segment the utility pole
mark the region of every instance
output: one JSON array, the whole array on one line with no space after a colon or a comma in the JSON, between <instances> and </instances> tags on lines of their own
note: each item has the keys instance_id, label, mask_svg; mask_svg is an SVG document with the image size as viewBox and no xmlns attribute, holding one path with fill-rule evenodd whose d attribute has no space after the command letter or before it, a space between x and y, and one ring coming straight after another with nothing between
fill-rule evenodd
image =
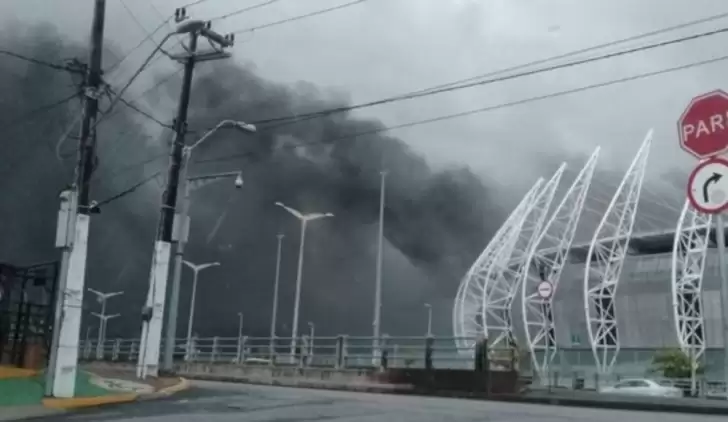
<instances>
[{"instance_id":1,"label":"utility pole","mask_svg":"<svg viewBox=\"0 0 728 422\"><path fill-rule=\"evenodd\" d=\"M90 42L89 62L84 79L84 106L79 138L78 158L72 187L62 194L62 202L56 239L56 246L62 248L61 274L58 283L49 363L46 378L45 395L66 398L74 396L78 357L78 348L86 267L87 248L90 220L90 181L94 168L96 144L96 125L98 110L98 101L102 79L102 61L106 0L95 0Z\"/></svg>"},{"instance_id":2,"label":"utility pole","mask_svg":"<svg viewBox=\"0 0 728 422\"><path fill-rule=\"evenodd\" d=\"M176 209L181 170L183 165L182 158L187 128L187 118L194 67L197 62L227 58L232 55L219 50L234 45L234 35L223 36L211 30L210 22L192 20L179 25L177 33L189 33L189 43L184 53L171 58L184 64L183 82L174 127L176 135L170 154L170 160L167 177L167 185L162 197L161 215L156 237L150 274L149 288L146 303L142 310L142 329L140 350L137 367L137 377L142 378L158 375L162 330L166 291L171 253L171 243L179 238L186 222L176 219ZM201 52L197 52L198 37L203 37L219 48ZM178 24L187 20L186 9L180 8L175 11L175 19Z\"/></svg>"}]
</instances>

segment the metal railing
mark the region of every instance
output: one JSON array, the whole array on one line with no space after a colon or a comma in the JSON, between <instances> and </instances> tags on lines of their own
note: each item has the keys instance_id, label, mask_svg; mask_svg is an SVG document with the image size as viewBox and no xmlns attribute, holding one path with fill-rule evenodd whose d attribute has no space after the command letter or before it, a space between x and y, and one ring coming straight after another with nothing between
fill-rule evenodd
<instances>
[{"instance_id":1,"label":"metal railing","mask_svg":"<svg viewBox=\"0 0 728 422\"><path fill-rule=\"evenodd\" d=\"M379 352L373 349L373 338L341 335L333 337L316 337L312 339L306 336L297 338L292 352L293 339L289 337L247 337L235 338L223 337L193 338L189 345L185 339L175 339L174 362L240 363L253 364L288 365L294 364L316 367L347 368L380 367L423 368L429 364L433 367L443 369L474 369L473 355L459 353L453 337L423 337L419 336L397 337L382 337ZM95 340L82 341L80 345L80 359L130 362L137 361L140 339L109 339L98 344ZM506 355L505 351L492 351L496 355Z\"/></svg>"}]
</instances>

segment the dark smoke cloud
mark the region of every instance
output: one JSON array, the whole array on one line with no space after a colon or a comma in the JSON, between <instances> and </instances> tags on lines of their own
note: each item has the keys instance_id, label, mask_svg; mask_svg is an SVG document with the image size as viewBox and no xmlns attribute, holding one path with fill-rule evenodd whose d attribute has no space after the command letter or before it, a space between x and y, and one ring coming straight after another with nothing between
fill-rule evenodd
<instances>
[{"instance_id":1,"label":"dark smoke cloud","mask_svg":"<svg viewBox=\"0 0 728 422\"><path fill-rule=\"evenodd\" d=\"M338 138L382 128L382 124L343 113L273 129L251 136L231 131L221 132L198 152L191 174L242 169L247 183L241 192L222 182L194 193L192 238L187 257L193 261L220 260L224 266L209 270L201 279L196 329L201 335L234 335L238 311L244 311L249 334L266 335L269 322L275 254L275 233L285 233L280 322L281 336L289 331L299 234L297 221L272 204L280 200L305 211L327 210L336 214L334 219L313 223L307 235L301 327L310 319L322 334L350 333L366 335L371 330L380 168L388 169L383 329L396 335L424 331L425 301L435 305L435 330L449 334L451 301L459 279L502 220L504 210L479 179L466 168L453 167L437 172L400 140L385 134L331 141ZM71 180L75 135L64 144L62 162L56 158L56 142L79 111L75 100L5 131L1 142L7 154L0 181L7 200L0 205L3 231L0 252L4 261L27 263L57 259L53 243L58 192ZM109 326L109 335L135 335L139 325L138 312L145 295L151 248L157 219L160 188L155 181L104 208L92 223L87 285L104 290L126 289L126 295L109 303L110 311L126 314ZM194 88L189 127L200 131L226 118L251 121L295 113L303 113L345 104L343 96L303 83L288 87L269 82L248 67L208 62L200 65ZM135 165L166 150L170 134L150 139L151 128L127 111L115 110L99 128L99 161L92 197L101 200L164 168L164 158L143 166ZM0 113L6 121L73 92L74 80L67 74L9 59L1 59L3 98ZM76 56L85 60L85 47L68 43L51 28L40 26L17 36L5 33L2 40L5 47L53 62ZM190 274L184 273L181 318L186 321ZM243 153L242 159L214 160ZM175 89L166 94L176 101ZM316 144L296 149L297 144ZM87 297L88 308L96 305Z\"/></svg>"}]
</instances>

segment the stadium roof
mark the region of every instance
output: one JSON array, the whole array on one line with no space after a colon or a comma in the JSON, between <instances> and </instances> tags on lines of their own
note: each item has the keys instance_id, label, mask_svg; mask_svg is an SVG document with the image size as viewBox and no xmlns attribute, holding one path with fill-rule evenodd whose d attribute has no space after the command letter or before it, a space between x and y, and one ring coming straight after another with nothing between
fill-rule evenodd
<instances>
[{"instance_id":1,"label":"stadium roof","mask_svg":"<svg viewBox=\"0 0 728 422\"><path fill-rule=\"evenodd\" d=\"M630 240L628 254L634 256L659 254L672 252L674 242L675 230L665 230L661 231L635 233ZM569 252L568 263L581 263L585 262L588 254L590 243L583 243L573 244ZM709 248L717 247L715 230L711 229Z\"/></svg>"}]
</instances>

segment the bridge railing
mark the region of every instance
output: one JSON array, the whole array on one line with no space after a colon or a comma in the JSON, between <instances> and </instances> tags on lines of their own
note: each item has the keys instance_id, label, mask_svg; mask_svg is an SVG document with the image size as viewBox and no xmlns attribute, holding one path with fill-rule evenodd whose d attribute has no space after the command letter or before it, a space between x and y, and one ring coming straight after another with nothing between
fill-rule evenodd
<instances>
[{"instance_id":1,"label":"bridge railing","mask_svg":"<svg viewBox=\"0 0 728 422\"><path fill-rule=\"evenodd\" d=\"M221 337L194 338L188 343L186 339L175 339L174 360L178 362L209 362L284 365L302 365L316 367L347 368L385 367L400 368L423 368L428 366L441 369L474 369L474 353L458 352L454 337L426 337L420 336L382 337L376 350L373 337L340 335L331 337L302 337L295 339L288 337L243 337L239 338ZM84 360L97 360L127 362L135 362L138 357L140 339L109 339L100 343L94 340L81 341L79 357ZM514 361L496 359L495 365L511 368ZM508 350L491 350L491 356L511 356Z\"/></svg>"}]
</instances>

